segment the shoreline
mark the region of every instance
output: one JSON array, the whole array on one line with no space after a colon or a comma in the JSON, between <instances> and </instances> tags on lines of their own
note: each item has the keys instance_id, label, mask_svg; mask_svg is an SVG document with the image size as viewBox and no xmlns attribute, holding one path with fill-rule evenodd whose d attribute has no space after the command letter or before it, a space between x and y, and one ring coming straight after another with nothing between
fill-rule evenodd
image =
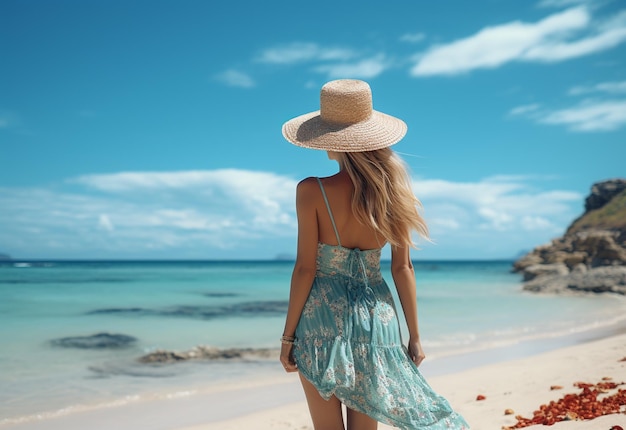
<instances>
[{"instance_id":1,"label":"shoreline","mask_svg":"<svg viewBox=\"0 0 626 430\"><path fill-rule=\"evenodd\" d=\"M142 428L160 429L182 429L189 430L251 428L286 429L307 428L308 412L300 384L295 374L273 373L246 381L220 382L200 390L158 394L148 399L130 399L126 402L80 408L69 408L59 411L53 416L37 419L33 416L26 421L0 424L0 429L29 430L52 429L76 430L87 428L95 430L114 427L120 430ZM434 388L450 399L453 406L463 413L469 397L476 397L478 388L472 389L470 381L477 386L477 375L482 375L483 379L507 379L510 375L498 378L494 376L500 368L506 368L508 372L513 372L514 363L519 363L520 369L528 367L536 358L543 357L572 355L571 351L578 349L577 356L593 356L602 345L619 343L623 345L622 355L626 357L626 324L553 338L533 340L511 345L436 358L430 361L426 360L420 369ZM259 427L255 424L251 427L242 426L241 421L253 417L256 421L261 415L271 422L276 417L295 415L291 421L305 422L299 427ZM567 386L584 377L580 374L560 384ZM626 380L626 366L622 366L622 379ZM390 428L380 425L381 429Z\"/></svg>"},{"instance_id":2,"label":"shoreline","mask_svg":"<svg viewBox=\"0 0 626 430\"><path fill-rule=\"evenodd\" d=\"M455 410L465 417L473 430L500 429L517 423L516 414L531 419L534 411L542 405L579 391L574 385L578 381L596 383L607 378L617 383L626 383L626 333L623 329L619 334L572 345L525 357L472 368L461 372L432 377L428 380L436 391L448 399ZM182 426L176 430L232 430L253 428L261 430L313 430L305 400L254 413L244 414L236 418L218 421L206 421L202 425ZM557 422L550 428L557 429L579 430L599 429L606 430L615 425L626 426L626 407L622 406L622 413L607 415L584 421L573 420ZM379 424L379 430L390 430L395 427ZM509 415L504 414L506 409L512 409L513 413ZM485 400L478 400L479 395L485 396Z\"/></svg>"},{"instance_id":3,"label":"shoreline","mask_svg":"<svg viewBox=\"0 0 626 430\"><path fill-rule=\"evenodd\" d=\"M440 376L461 372L484 366L496 364L513 360L522 359L545 353L609 338L626 334L626 320L622 320L617 323L609 326L602 326L577 332L573 332L557 336L535 337L502 345L470 350L455 354L437 356L432 360L427 360L420 366L420 370L431 377Z\"/></svg>"},{"instance_id":4,"label":"shoreline","mask_svg":"<svg viewBox=\"0 0 626 430\"><path fill-rule=\"evenodd\" d=\"M10 428L35 422L57 420L76 414L87 414L100 410L113 410L122 411L135 405L181 397L192 400L218 388L226 390L233 384L252 384L256 386L268 379L272 382L281 380L283 374L276 357L256 360L233 360L189 361L154 367L121 359L112 358L107 361L79 363L79 366L92 366L103 373L94 374L90 367L67 373L72 375L81 373L78 380L67 377L59 377L57 384L48 389L21 382L17 378L3 395L7 402L0 416L0 429ZM435 346L429 346L427 337L423 340L427 357L421 368L427 379L472 368L527 356L612 335L626 331L626 299L619 296L609 302L616 305L608 315L606 308L602 308L603 315L594 310L594 320L584 324L569 324L553 331L547 330L515 331L508 335L500 336L492 342L474 342L469 345L460 344L453 350L437 350ZM31 392L38 403L21 402L21 392L29 396ZM94 376L107 378L103 383L93 384L88 381ZM239 413L250 413L252 408L244 404ZM223 416L226 409L215 408L223 419L231 418ZM532 318L533 314L529 307L525 316ZM13 400L20 409L11 407ZM537 296L530 293L523 293L522 296ZM555 315L559 315L559 308L555 308ZM301 391L297 383L296 393ZM218 405L220 400L210 402ZM169 408L166 401L163 407Z\"/></svg>"}]
</instances>

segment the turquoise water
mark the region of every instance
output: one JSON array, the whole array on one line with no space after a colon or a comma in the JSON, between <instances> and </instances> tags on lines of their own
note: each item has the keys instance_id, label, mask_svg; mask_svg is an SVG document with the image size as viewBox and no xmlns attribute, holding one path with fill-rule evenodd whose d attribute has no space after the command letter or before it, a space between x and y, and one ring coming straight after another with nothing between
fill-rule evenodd
<instances>
[{"instance_id":1,"label":"turquoise water","mask_svg":"<svg viewBox=\"0 0 626 430\"><path fill-rule=\"evenodd\" d=\"M58 262L0 263L0 424L72 407L129 401L141 397L186 392L222 381L282 371L276 361L232 362L200 362L158 366L139 364L136 358L155 349L186 350L200 344L222 347L277 347L284 320L292 263L279 261L255 262ZM510 273L511 262L416 262L420 331L429 360L453 354L518 343L525 340L547 338L619 324L624 316L624 301L609 296L587 297L542 296L521 292L520 277ZM80 349L56 347L49 341L69 336L87 336L100 332L123 334L138 338L136 343L124 349ZM389 264L383 263L383 276L390 281Z\"/></svg>"}]
</instances>

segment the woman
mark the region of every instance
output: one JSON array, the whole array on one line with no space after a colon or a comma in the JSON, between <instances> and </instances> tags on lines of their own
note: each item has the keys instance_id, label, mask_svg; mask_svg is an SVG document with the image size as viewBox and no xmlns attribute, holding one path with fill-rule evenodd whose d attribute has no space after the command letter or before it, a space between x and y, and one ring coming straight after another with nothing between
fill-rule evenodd
<instances>
[{"instance_id":1,"label":"woman","mask_svg":"<svg viewBox=\"0 0 626 430\"><path fill-rule=\"evenodd\" d=\"M403 121L372 109L371 90L366 82L354 80L339 80L327 83L321 90L321 110L294 118L283 125L283 135L291 143L308 148L326 150L329 158L339 162L340 172L328 178L308 178L298 183L296 202L298 225L297 257L292 277L289 304L283 336L280 360L287 372L299 371L315 430L344 430L342 404L346 405L348 430L375 430L379 421L404 429L469 429L463 418L452 410L446 400L432 391L416 367L425 359L419 336L414 272L409 252L412 231L428 238L427 226L418 212L419 200L414 196L404 164L389 147L401 140L407 130ZM409 331L408 349L402 345L399 322L391 293L380 273L381 248L387 243L391 245L391 271Z\"/></svg>"}]
</instances>

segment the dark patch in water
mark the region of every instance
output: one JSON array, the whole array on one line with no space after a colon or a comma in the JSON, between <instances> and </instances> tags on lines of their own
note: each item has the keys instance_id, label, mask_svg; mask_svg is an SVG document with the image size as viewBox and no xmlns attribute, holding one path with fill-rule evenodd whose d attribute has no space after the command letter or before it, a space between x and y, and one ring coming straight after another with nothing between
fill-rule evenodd
<instances>
[{"instance_id":1,"label":"dark patch in water","mask_svg":"<svg viewBox=\"0 0 626 430\"><path fill-rule=\"evenodd\" d=\"M138 340L134 337L122 334L100 333L88 336L82 336L66 337L50 340L51 345L66 348L93 349L117 349L129 347Z\"/></svg>"},{"instance_id":2,"label":"dark patch in water","mask_svg":"<svg viewBox=\"0 0 626 430\"><path fill-rule=\"evenodd\" d=\"M183 317L201 319L210 319L222 317L272 316L280 316L286 313L288 305L288 301L256 301L254 302L245 302L219 306L213 305L182 305L159 309L134 308L111 308L97 309L86 312L86 314L113 314L122 315L147 316Z\"/></svg>"},{"instance_id":3,"label":"dark patch in water","mask_svg":"<svg viewBox=\"0 0 626 430\"><path fill-rule=\"evenodd\" d=\"M188 351L181 351L157 350L138 358L138 362L145 364L167 364L187 361L204 360L261 360L274 359L278 357L280 353L280 349L259 348L237 348L221 349L214 347L204 345L200 345Z\"/></svg>"},{"instance_id":4,"label":"dark patch in water","mask_svg":"<svg viewBox=\"0 0 626 430\"><path fill-rule=\"evenodd\" d=\"M82 279L78 278L69 278L65 279L59 278L33 279L6 279L2 280L2 283L11 284L79 284L102 283L126 283L133 282L135 279L127 278L108 278L104 277L102 278L86 278Z\"/></svg>"},{"instance_id":5,"label":"dark patch in water","mask_svg":"<svg viewBox=\"0 0 626 430\"><path fill-rule=\"evenodd\" d=\"M263 313L267 312L278 313L282 313L287 311L288 301L259 301L257 302L247 302L235 305L240 312L249 313Z\"/></svg>"},{"instance_id":6,"label":"dark patch in water","mask_svg":"<svg viewBox=\"0 0 626 430\"><path fill-rule=\"evenodd\" d=\"M422 264L416 263L415 266L416 270L419 269L419 270L428 271L436 271L440 270L440 267L438 265L434 264Z\"/></svg>"},{"instance_id":7,"label":"dark patch in water","mask_svg":"<svg viewBox=\"0 0 626 430\"><path fill-rule=\"evenodd\" d=\"M149 313L150 311L146 309L135 307L131 308L110 308L98 309L86 312L86 314L140 314L148 312Z\"/></svg>"},{"instance_id":8,"label":"dark patch in water","mask_svg":"<svg viewBox=\"0 0 626 430\"><path fill-rule=\"evenodd\" d=\"M237 293L225 292L206 292L208 293L203 293L204 296L209 297L215 298L234 297L239 296L241 295Z\"/></svg>"},{"instance_id":9,"label":"dark patch in water","mask_svg":"<svg viewBox=\"0 0 626 430\"><path fill-rule=\"evenodd\" d=\"M186 317L208 319L225 315L226 313L224 309L219 307L201 306L182 305L160 310L153 311L158 315L165 316Z\"/></svg>"}]
</instances>

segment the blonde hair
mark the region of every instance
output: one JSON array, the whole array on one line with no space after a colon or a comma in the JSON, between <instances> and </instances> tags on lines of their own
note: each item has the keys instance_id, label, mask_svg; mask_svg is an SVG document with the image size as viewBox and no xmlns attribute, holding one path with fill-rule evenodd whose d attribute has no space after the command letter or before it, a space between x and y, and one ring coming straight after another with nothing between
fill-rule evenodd
<instances>
[{"instance_id":1,"label":"blonde hair","mask_svg":"<svg viewBox=\"0 0 626 430\"><path fill-rule=\"evenodd\" d=\"M415 247L411 235L412 231L416 231L422 237L429 241L429 236L427 224L419 212L422 206L418 198L414 195L405 163L390 147L377 150L362 152L351 152L339 153L337 158L340 165L349 175L354 186L354 191L352 197L352 211L359 222L370 226L379 233L393 246L401 247L410 246Z\"/></svg>"}]
</instances>

